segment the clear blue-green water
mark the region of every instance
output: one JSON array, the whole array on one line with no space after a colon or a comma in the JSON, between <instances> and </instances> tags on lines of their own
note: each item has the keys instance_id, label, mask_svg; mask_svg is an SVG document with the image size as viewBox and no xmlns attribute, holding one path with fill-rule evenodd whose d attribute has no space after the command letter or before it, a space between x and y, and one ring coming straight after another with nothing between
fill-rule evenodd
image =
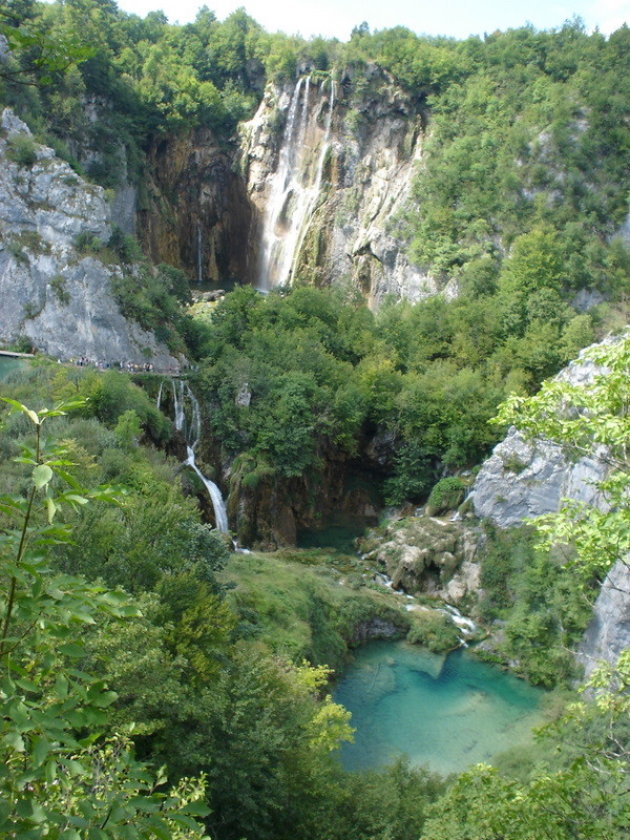
<instances>
[{"instance_id":1,"label":"clear blue-green water","mask_svg":"<svg viewBox=\"0 0 630 840\"><path fill-rule=\"evenodd\" d=\"M341 524L335 523L329 525L325 528L318 530L303 529L297 534L297 544L299 548L312 549L331 548L335 550L352 554L356 553L355 539L365 533L365 524L349 523L345 522Z\"/></svg>"},{"instance_id":2,"label":"clear blue-green water","mask_svg":"<svg viewBox=\"0 0 630 840\"><path fill-rule=\"evenodd\" d=\"M358 651L356 658L336 688L333 698L352 712L352 724L356 729L354 743L342 746L341 757L344 768L351 771L378 768L405 754L413 765L427 764L432 770L445 774L458 772L478 762L490 762L493 756L511 747L529 743L532 738L532 728L541 722L540 706L544 692L497 668L478 661L464 650L442 657L403 642L383 642L372 642Z\"/></svg>"},{"instance_id":3,"label":"clear blue-green water","mask_svg":"<svg viewBox=\"0 0 630 840\"><path fill-rule=\"evenodd\" d=\"M18 369L26 363L23 359L7 357L0 357L0 381L6 379L9 374Z\"/></svg>"}]
</instances>

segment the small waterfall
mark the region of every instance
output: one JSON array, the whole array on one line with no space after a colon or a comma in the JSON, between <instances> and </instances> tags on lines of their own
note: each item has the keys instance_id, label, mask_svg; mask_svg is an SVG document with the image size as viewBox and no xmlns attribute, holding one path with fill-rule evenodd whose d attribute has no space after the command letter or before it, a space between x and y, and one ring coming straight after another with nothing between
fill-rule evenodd
<instances>
[{"instance_id":1,"label":"small waterfall","mask_svg":"<svg viewBox=\"0 0 630 840\"><path fill-rule=\"evenodd\" d=\"M336 84L331 80L324 130L317 124L318 110L315 104L311 107L311 79L302 77L297 83L293 93L281 145L278 166L273 178L271 193L265 210L261 239L259 273L259 288L263 291L292 282L301 248L320 192L326 156L329 150ZM322 85L318 89L321 100Z\"/></svg>"},{"instance_id":2,"label":"small waterfall","mask_svg":"<svg viewBox=\"0 0 630 840\"><path fill-rule=\"evenodd\" d=\"M203 483L207 490L212 502L214 510L217 529L221 532L228 533L228 523L227 514L224 501L220 490L216 484L202 474L195 462L194 450L191 446L187 446L187 459L184 463L193 469Z\"/></svg>"},{"instance_id":3,"label":"small waterfall","mask_svg":"<svg viewBox=\"0 0 630 840\"><path fill-rule=\"evenodd\" d=\"M176 429L181 432L187 444L187 458L183 463L193 469L203 483L207 490L213 505L217 530L228 533L228 521L226 507L219 487L202 473L196 464L195 457L195 450L200 438L201 428L201 418L199 404L186 381L173 379L174 420ZM189 417L187 417L185 407L186 402L190 403ZM161 400L162 391L161 386L157 401Z\"/></svg>"},{"instance_id":4,"label":"small waterfall","mask_svg":"<svg viewBox=\"0 0 630 840\"><path fill-rule=\"evenodd\" d=\"M200 288L203 282L202 261L202 234L201 227L198 223L197 228L197 283Z\"/></svg>"},{"instance_id":5,"label":"small waterfall","mask_svg":"<svg viewBox=\"0 0 630 840\"><path fill-rule=\"evenodd\" d=\"M162 379L159 386L158 393L156 401L156 406L159 411L161 409L161 405L163 390L164 380Z\"/></svg>"},{"instance_id":6,"label":"small waterfall","mask_svg":"<svg viewBox=\"0 0 630 840\"><path fill-rule=\"evenodd\" d=\"M190 394L193 400L193 412L196 401L190 390L188 384L182 380L173 380L174 421L176 429L182 433L188 443L188 437L186 428L186 418L184 410L184 397Z\"/></svg>"}]
</instances>

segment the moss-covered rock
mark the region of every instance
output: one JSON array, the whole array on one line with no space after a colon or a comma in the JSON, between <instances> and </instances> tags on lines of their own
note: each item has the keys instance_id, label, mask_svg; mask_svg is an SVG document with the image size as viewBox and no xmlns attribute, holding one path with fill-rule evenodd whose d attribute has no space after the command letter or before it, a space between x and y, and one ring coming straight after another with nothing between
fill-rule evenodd
<instances>
[{"instance_id":1,"label":"moss-covered rock","mask_svg":"<svg viewBox=\"0 0 630 840\"><path fill-rule=\"evenodd\" d=\"M452 603L459 603L467 596L479 590L479 568L475 558L481 535L477 530L460 522L427 516L406 518L389 524L379 531L372 531L363 547L367 549L366 559L375 561L391 577L393 587L411 593L425 593L438 596Z\"/></svg>"}]
</instances>

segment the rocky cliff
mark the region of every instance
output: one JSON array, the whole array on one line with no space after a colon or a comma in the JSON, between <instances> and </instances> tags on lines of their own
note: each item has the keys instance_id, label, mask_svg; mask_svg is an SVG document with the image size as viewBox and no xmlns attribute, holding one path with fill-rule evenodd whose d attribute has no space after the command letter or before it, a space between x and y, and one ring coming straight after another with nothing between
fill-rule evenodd
<instances>
[{"instance_id":1,"label":"rocky cliff","mask_svg":"<svg viewBox=\"0 0 630 840\"><path fill-rule=\"evenodd\" d=\"M584 667L585 676L589 676L600 661L615 662L621 653L630 646L630 557L624 562L620 561L613 567L603 583L594 607L593 616L583 638L577 653L578 660Z\"/></svg>"},{"instance_id":2,"label":"rocky cliff","mask_svg":"<svg viewBox=\"0 0 630 840\"><path fill-rule=\"evenodd\" d=\"M147 163L148 174L139 209L139 236L154 262L164 262L186 269L196 285L225 285L231 282L246 283L252 276L250 238L253 211L248 198L244 182L236 171L235 154L219 144L210 129L198 129L191 133L164 137L155 142L149 151Z\"/></svg>"},{"instance_id":3,"label":"rocky cliff","mask_svg":"<svg viewBox=\"0 0 630 840\"><path fill-rule=\"evenodd\" d=\"M549 441L526 439L516 428L511 428L504 440L496 446L490 458L486 460L477 476L469 498L478 517L489 519L500 528L506 528L543 514L557 511L563 498L573 499L589 504L601 506L604 502L595 485L605 477L607 467L595 451L590 455L574 460L569 459L557 445ZM586 350L556 377L574 385L587 386L601 370L588 357Z\"/></svg>"},{"instance_id":4,"label":"rocky cliff","mask_svg":"<svg viewBox=\"0 0 630 840\"><path fill-rule=\"evenodd\" d=\"M345 70L338 81L314 73L282 87L269 85L254 118L241 125L237 144L220 144L208 128L157 138L147 153L146 177L137 196L137 233L151 259L184 268L196 285L226 286L248 282L264 289L297 281L319 285L351 283L375 306L386 294L415 301L440 291L448 296L458 293L453 283L443 289L435 279L409 261L400 215L409 194L416 168L422 156L426 114L420 103L402 90L386 72L374 65L359 71ZM132 231L136 194L129 185L117 191L114 203L122 229Z\"/></svg>"},{"instance_id":5,"label":"rocky cliff","mask_svg":"<svg viewBox=\"0 0 630 840\"><path fill-rule=\"evenodd\" d=\"M0 310L0 341L9 343L25 337L37 350L65 359L84 356L96 361L144 363L149 359L160 368L178 368L178 362L154 336L123 317L112 293L112 280L121 271L118 267L104 264L97 256L84 253L77 246L81 240L107 242L112 232L110 209L101 188L85 182L49 148L34 143L28 127L6 108L2 113L0 139L0 295L3 301Z\"/></svg>"},{"instance_id":6,"label":"rocky cliff","mask_svg":"<svg viewBox=\"0 0 630 840\"><path fill-rule=\"evenodd\" d=\"M588 457L570 460L556 444L541 440L526 440L518 430L512 428L504 441L496 446L491 457L483 464L469 498L477 515L490 520L499 528L507 528L539 515L557 511L563 498L573 499L604 509L606 502L595 485L606 476L605 452L596 450ZM588 676L599 660L615 662L620 652L630 644L630 566L620 558L604 581L594 607L593 617L579 647L578 658ZM557 377L571 384L588 387L595 375L602 372L587 355L588 348Z\"/></svg>"},{"instance_id":7,"label":"rocky cliff","mask_svg":"<svg viewBox=\"0 0 630 840\"><path fill-rule=\"evenodd\" d=\"M416 301L440 290L437 281L410 263L406 255L406 244L397 215L407 199L415 169L421 157L424 132L424 113L416 101L402 91L383 70L373 65L357 77L347 70L339 80L303 80L294 86L268 88L256 116L242 127L242 167L255 214L251 237L255 284L264 286L287 283L296 279L318 285L352 282L375 305L387 294Z\"/></svg>"}]
</instances>

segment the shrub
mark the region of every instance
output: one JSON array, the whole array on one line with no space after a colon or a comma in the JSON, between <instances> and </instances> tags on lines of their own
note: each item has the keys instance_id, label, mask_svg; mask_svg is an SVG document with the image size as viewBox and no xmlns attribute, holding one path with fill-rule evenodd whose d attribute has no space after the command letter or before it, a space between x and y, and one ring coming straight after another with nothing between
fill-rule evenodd
<instances>
[{"instance_id":1,"label":"shrub","mask_svg":"<svg viewBox=\"0 0 630 840\"><path fill-rule=\"evenodd\" d=\"M62 274L56 274L50 281L50 285L53 292L60 303L67 306L70 301L70 295L67 289L66 281Z\"/></svg>"},{"instance_id":2,"label":"shrub","mask_svg":"<svg viewBox=\"0 0 630 840\"><path fill-rule=\"evenodd\" d=\"M16 341L13 344L13 348L16 352L21 353L35 353L35 348L31 340L27 336L23 335L18 337Z\"/></svg>"},{"instance_id":3,"label":"shrub","mask_svg":"<svg viewBox=\"0 0 630 840\"><path fill-rule=\"evenodd\" d=\"M107 245L118 257L122 263L127 264L133 263L141 260L143 256L141 248L136 238L126 234L118 226L114 226L113 230Z\"/></svg>"},{"instance_id":4,"label":"shrub","mask_svg":"<svg viewBox=\"0 0 630 840\"><path fill-rule=\"evenodd\" d=\"M407 635L407 640L411 643L421 645L436 653L446 652L458 647L460 643L459 631L447 615L437 611L431 611L414 614L413 624Z\"/></svg>"},{"instance_id":5,"label":"shrub","mask_svg":"<svg viewBox=\"0 0 630 840\"><path fill-rule=\"evenodd\" d=\"M19 166L29 168L36 162L37 158L36 150L37 146L35 142L31 136L26 134L17 134L9 137L7 143L7 157Z\"/></svg>"},{"instance_id":6,"label":"shrub","mask_svg":"<svg viewBox=\"0 0 630 840\"><path fill-rule=\"evenodd\" d=\"M89 231L84 231L76 236L74 244L77 251L84 254L97 253L102 250L103 244L99 238Z\"/></svg>"},{"instance_id":7,"label":"shrub","mask_svg":"<svg viewBox=\"0 0 630 840\"><path fill-rule=\"evenodd\" d=\"M24 264L28 264L29 260L20 242L15 240L6 243L6 251L18 262Z\"/></svg>"},{"instance_id":8,"label":"shrub","mask_svg":"<svg viewBox=\"0 0 630 840\"><path fill-rule=\"evenodd\" d=\"M449 477L439 480L431 492L427 504L427 514L432 515L456 508L463 500L467 485L465 481L458 477Z\"/></svg>"}]
</instances>

